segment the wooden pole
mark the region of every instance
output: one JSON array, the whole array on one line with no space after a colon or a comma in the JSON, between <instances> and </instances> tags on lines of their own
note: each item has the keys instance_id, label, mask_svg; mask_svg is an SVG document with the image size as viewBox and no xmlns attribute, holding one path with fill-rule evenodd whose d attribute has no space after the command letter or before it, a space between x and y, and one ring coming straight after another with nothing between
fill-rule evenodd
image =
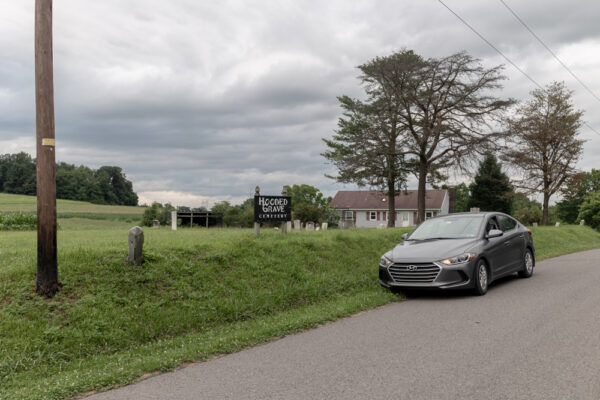
<instances>
[{"instance_id":1,"label":"wooden pole","mask_svg":"<svg viewBox=\"0 0 600 400\"><path fill-rule=\"evenodd\" d=\"M36 289L38 294L51 297L61 288L58 279L56 220L55 136L53 81L52 26L52 0L35 0L35 69L36 109L37 195L38 235L38 247Z\"/></svg>"},{"instance_id":2,"label":"wooden pole","mask_svg":"<svg viewBox=\"0 0 600 400\"><path fill-rule=\"evenodd\" d=\"M281 230L283 234L287 233L287 221L284 221L281 225ZM285 186L284 186L282 190L282 196L287 196L287 190Z\"/></svg>"},{"instance_id":3,"label":"wooden pole","mask_svg":"<svg viewBox=\"0 0 600 400\"><path fill-rule=\"evenodd\" d=\"M254 233L255 235L259 235L260 231L260 223L258 222L254 222ZM259 196L260 194L260 190L259 186L256 186L255 191L255 196Z\"/></svg>"}]
</instances>

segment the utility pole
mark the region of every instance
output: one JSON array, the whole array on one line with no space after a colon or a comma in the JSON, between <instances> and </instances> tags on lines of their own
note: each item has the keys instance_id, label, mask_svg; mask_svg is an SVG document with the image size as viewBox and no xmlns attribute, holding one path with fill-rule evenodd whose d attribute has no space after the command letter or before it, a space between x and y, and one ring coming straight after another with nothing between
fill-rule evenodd
<instances>
[{"instance_id":1,"label":"utility pole","mask_svg":"<svg viewBox=\"0 0 600 400\"><path fill-rule=\"evenodd\" d=\"M36 109L37 197L38 235L38 247L36 289L37 294L53 297L61 286L58 280L56 214L55 140L54 100L53 77L52 27L52 0L35 0L35 69Z\"/></svg>"}]
</instances>

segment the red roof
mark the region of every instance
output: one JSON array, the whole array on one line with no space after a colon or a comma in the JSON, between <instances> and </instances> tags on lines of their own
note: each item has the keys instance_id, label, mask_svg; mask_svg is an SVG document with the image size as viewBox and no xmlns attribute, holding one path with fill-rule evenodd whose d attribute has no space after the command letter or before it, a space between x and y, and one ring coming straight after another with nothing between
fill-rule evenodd
<instances>
[{"instance_id":1,"label":"red roof","mask_svg":"<svg viewBox=\"0 0 600 400\"><path fill-rule=\"evenodd\" d=\"M384 192L372 190L370 191L338 191L329 206L341 209L372 210L380 209L388 210L387 196ZM395 209L412 209L417 210L417 190L403 190L395 196ZM426 209L441 209L443 201L447 191L443 190L432 189L426 191Z\"/></svg>"}]
</instances>

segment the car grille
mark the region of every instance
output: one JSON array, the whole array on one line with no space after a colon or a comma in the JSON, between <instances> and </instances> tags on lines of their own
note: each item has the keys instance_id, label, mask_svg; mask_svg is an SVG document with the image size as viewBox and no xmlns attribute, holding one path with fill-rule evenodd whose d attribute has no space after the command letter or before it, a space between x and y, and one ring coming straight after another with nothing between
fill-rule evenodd
<instances>
[{"instance_id":1,"label":"car grille","mask_svg":"<svg viewBox=\"0 0 600 400\"><path fill-rule=\"evenodd\" d=\"M440 271L440 267L431 263L425 264L394 264L389 267L388 270L394 282L399 283L429 283L434 281Z\"/></svg>"}]
</instances>

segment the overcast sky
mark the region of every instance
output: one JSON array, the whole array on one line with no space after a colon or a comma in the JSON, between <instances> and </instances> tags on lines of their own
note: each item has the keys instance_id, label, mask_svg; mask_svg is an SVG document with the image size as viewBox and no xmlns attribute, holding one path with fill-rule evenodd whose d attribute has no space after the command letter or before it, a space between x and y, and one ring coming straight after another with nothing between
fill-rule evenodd
<instances>
[{"instance_id":1,"label":"overcast sky","mask_svg":"<svg viewBox=\"0 0 600 400\"><path fill-rule=\"evenodd\" d=\"M426 57L442 57L463 50L483 60L486 67L505 63L508 79L498 96L525 99L535 86L435 0L411 1L293 1L101 0L54 0L54 51L57 160L96 168L103 165L120 165L143 202L160 201L178 205L211 206L214 201L227 200L237 203L250 196L258 184L263 194L278 194L284 184L311 184L330 196L344 187L323 176L334 171L320 155L325 149L321 138L331 137L341 114L336 95L361 96L356 66L406 47ZM35 156L34 41L34 0L0 0L0 154L25 151ZM504 0L595 94L600 95L600 4L595 1ZM498 0L476 1L446 0L447 4L543 86L554 80L564 81L574 93L575 106L585 111L584 119L600 132L600 102L589 93L530 35ZM586 139L584 155L577 167L587 170L600 167L600 136L583 126L580 137Z\"/></svg>"}]
</instances>

